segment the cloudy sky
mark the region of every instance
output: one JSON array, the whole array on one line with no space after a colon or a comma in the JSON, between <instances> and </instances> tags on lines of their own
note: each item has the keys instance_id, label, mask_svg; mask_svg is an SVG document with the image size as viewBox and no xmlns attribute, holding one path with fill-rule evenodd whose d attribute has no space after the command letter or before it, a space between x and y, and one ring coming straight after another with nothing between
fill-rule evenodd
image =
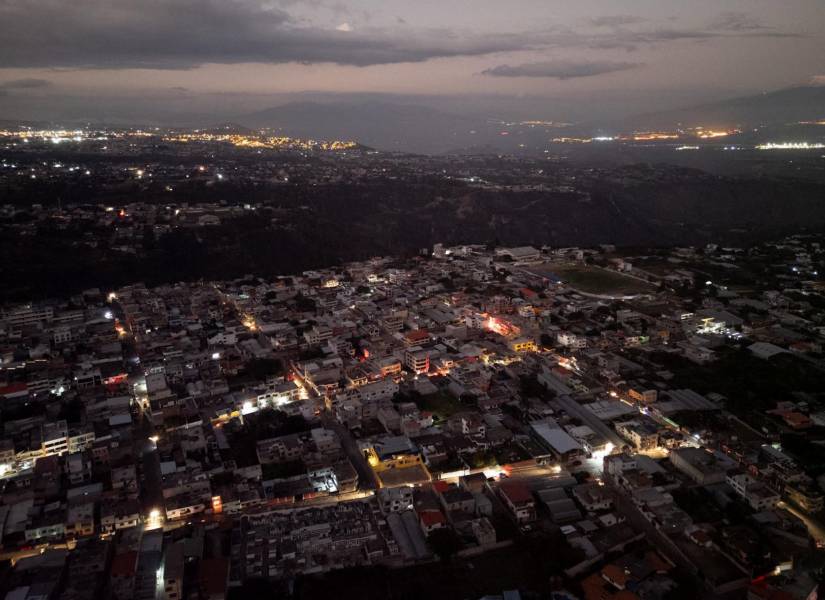
<instances>
[{"instance_id":1,"label":"cloudy sky","mask_svg":"<svg viewBox=\"0 0 825 600\"><path fill-rule=\"evenodd\" d=\"M241 96L247 99L294 92L371 93L436 96L466 95L571 98L597 94L624 98L661 95L663 102L678 102L680 91L692 99L705 95L710 99L825 80L825 2L819 0L461 0L0 0L0 107L7 115L22 116L55 98L129 98Z\"/></svg>"}]
</instances>

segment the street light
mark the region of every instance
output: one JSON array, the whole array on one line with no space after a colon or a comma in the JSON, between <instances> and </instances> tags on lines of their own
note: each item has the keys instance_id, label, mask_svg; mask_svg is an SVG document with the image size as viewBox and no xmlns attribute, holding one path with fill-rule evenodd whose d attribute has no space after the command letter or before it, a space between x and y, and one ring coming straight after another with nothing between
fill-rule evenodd
<instances>
[{"instance_id":1,"label":"street light","mask_svg":"<svg viewBox=\"0 0 825 600\"><path fill-rule=\"evenodd\" d=\"M154 529L158 528L162 526L162 515L160 509L154 507L149 513L146 526L146 529Z\"/></svg>"}]
</instances>

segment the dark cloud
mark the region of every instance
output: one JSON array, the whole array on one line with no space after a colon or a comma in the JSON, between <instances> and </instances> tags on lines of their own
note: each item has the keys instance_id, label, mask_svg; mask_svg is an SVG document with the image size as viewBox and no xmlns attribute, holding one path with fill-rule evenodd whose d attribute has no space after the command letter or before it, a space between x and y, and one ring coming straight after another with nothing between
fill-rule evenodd
<instances>
[{"instance_id":1,"label":"dark cloud","mask_svg":"<svg viewBox=\"0 0 825 600\"><path fill-rule=\"evenodd\" d=\"M604 62L600 61L582 62L550 61L548 62L538 62L515 65L501 65L485 70L481 74L499 77L517 77L550 78L563 80L568 79L588 77L631 69L642 66L638 63L624 62Z\"/></svg>"},{"instance_id":2,"label":"dark cloud","mask_svg":"<svg viewBox=\"0 0 825 600\"><path fill-rule=\"evenodd\" d=\"M302 25L281 7L247 0L56 0L0 0L0 67L137 68L190 68L207 63L231 64L245 62L275 63L288 62L316 63L325 62L360 66L422 61L438 57L483 55L496 52L529 49L531 44L530 36L511 34L465 36L446 30L424 30L404 34L378 29L343 32Z\"/></svg>"},{"instance_id":3,"label":"dark cloud","mask_svg":"<svg viewBox=\"0 0 825 600\"><path fill-rule=\"evenodd\" d=\"M616 27L626 25L638 24L647 21L644 18L632 15L608 15L606 16L602 16L590 18L588 22L597 27Z\"/></svg>"},{"instance_id":4,"label":"dark cloud","mask_svg":"<svg viewBox=\"0 0 825 600\"><path fill-rule=\"evenodd\" d=\"M743 32L758 32L773 31L773 28L768 27L760 21L745 13L739 12L727 12L721 14L711 22L710 28L716 30L722 31Z\"/></svg>"},{"instance_id":5,"label":"dark cloud","mask_svg":"<svg viewBox=\"0 0 825 600\"><path fill-rule=\"evenodd\" d=\"M737 12L727 12L719 15L703 28L654 27L644 18L628 15L619 15L594 17L588 21L596 27L610 28L607 31L590 35L586 45L600 49L619 49L634 50L643 46L682 41L699 41L728 38L794 38L803 36L797 33L784 31L765 25L760 21L745 13ZM648 23L647 27L642 26L632 27L644 23Z\"/></svg>"},{"instance_id":6,"label":"dark cloud","mask_svg":"<svg viewBox=\"0 0 825 600\"><path fill-rule=\"evenodd\" d=\"M587 45L594 48L635 50L641 47L673 42L686 41L703 41L717 39L752 38L793 38L804 37L800 34L775 30L770 28L737 30L729 29L692 29L654 28L652 29L615 31L605 35L591 36Z\"/></svg>"},{"instance_id":7,"label":"dark cloud","mask_svg":"<svg viewBox=\"0 0 825 600\"><path fill-rule=\"evenodd\" d=\"M0 89L4 90L17 89L28 89L48 87L48 86L52 85L50 81L44 79L32 78L24 78L0 82Z\"/></svg>"},{"instance_id":8,"label":"dark cloud","mask_svg":"<svg viewBox=\"0 0 825 600\"><path fill-rule=\"evenodd\" d=\"M0 0L0 68L113 68L187 69L210 63L330 63L361 66L424 61L441 57L478 56L504 52L556 48L635 49L642 46L680 41L738 37L791 37L795 35L766 27L739 13L724 13L704 30L651 28L644 19L631 15L610 15L591 18L591 24L604 29L594 34L561 29L513 33L461 34L449 29L423 29L396 24L389 28L361 27L365 18L337 23L357 23L339 30L318 27L303 18L297 19L289 11L306 1L333 11L343 11L343 3L321 0L93 0Z\"/></svg>"}]
</instances>

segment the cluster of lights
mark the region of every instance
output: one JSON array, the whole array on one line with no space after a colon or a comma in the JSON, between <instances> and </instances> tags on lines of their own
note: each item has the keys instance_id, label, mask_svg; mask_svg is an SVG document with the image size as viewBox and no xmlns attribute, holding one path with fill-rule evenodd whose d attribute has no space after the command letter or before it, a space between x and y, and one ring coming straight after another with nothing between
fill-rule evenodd
<instances>
[{"instance_id":1,"label":"cluster of lights","mask_svg":"<svg viewBox=\"0 0 825 600\"><path fill-rule=\"evenodd\" d=\"M791 142L775 143L771 142L757 146L757 150L796 150L819 149L825 148L825 144L821 143L797 142Z\"/></svg>"},{"instance_id":2,"label":"cluster of lights","mask_svg":"<svg viewBox=\"0 0 825 600\"><path fill-rule=\"evenodd\" d=\"M679 139L679 134L675 132L641 132L633 134L632 141L649 141L672 140Z\"/></svg>"},{"instance_id":3,"label":"cluster of lights","mask_svg":"<svg viewBox=\"0 0 825 600\"><path fill-rule=\"evenodd\" d=\"M250 331L254 332L258 329L256 320L253 315L244 314L242 321L243 326L247 328Z\"/></svg>"},{"instance_id":4,"label":"cluster of lights","mask_svg":"<svg viewBox=\"0 0 825 600\"><path fill-rule=\"evenodd\" d=\"M356 142L343 140L325 141L307 140L282 136L248 135L233 133L215 133L196 131L189 133L178 133L162 137L164 141L181 143L198 142L227 143L237 147L265 149L290 149L311 150L315 149L337 151L351 149L356 146Z\"/></svg>"},{"instance_id":5,"label":"cluster of lights","mask_svg":"<svg viewBox=\"0 0 825 600\"><path fill-rule=\"evenodd\" d=\"M73 141L77 142L81 141L87 137L86 133L81 130L66 130L62 129L54 130L36 130L24 129L22 130L0 130L0 136L17 138L22 140L24 143L28 143L30 139L35 139L45 141L50 141L56 144L65 141Z\"/></svg>"},{"instance_id":6,"label":"cluster of lights","mask_svg":"<svg viewBox=\"0 0 825 600\"><path fill-rule=\"evenodd\" d=\"M190 132L179 132L162 135L158 129L151 131L137 130L93 132L81 130L51 129L37 130L22 128L20 129L0 129L0 137L16 138L25 143L35 140L58 144L64 142L78 142L90 140L124 139L132 137L144 138L160 135L164 141L181 143L194 142L216 142L227 143L239 147L266 149L288 149L338 151L352 149L357 145L354 141L344 140L321 141L317 140L292 138L284 136L275 136L264 133L247 135L232 133L214 133L197 130Z\"/></svg>"},{"instance_id":7,"label":"cluster of lights","mask_svg":"<svg viewBox=\"0 0 825 600\"><path fill-rule=\"evenodd\" d=\"M628 135L581 137L558 137L551 141L558 143L592 143L596 142L631 141L639 142L676 140L691 137L706 140L721 138L741 133L738 129L723 130L709 129L701 127L686 131L636 131ZM680 146L678 150L698 149L698 146Z\"/></svg>"},{"instance_id":8,"label":"cluster of lights","mask_svg":"<svg viewBox=\"0 0 825 600\"><path fill-rule=\"evenodd\" d=\"M697 127L695 130L695 135L701 139L713 139L741 133L741 130L736 129L728 130L720 130L706 129L702 127Z\"/></svg>"}]
</instances>

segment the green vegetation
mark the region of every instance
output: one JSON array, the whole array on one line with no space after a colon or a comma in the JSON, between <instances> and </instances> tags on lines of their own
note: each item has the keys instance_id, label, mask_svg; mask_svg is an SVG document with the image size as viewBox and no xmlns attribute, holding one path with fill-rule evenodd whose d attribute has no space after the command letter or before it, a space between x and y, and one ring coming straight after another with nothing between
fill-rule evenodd
<instances>
[{"instance_id":1,"label":"green vegetation","mask_svg":"<svg viewBox=\"0 0 825 600\"><path fill-rule=\"evenodd\" d=\"M453 556L461 549L462 545L461 541L455 531L451 528L439 528L431 532L427 538L427 543L431 549L443 562L448 563L452 560Z\"/></svg>"},{"instance_id":2,"label":"green vegetation","mask_svg":"<svg viewBox=\"0 0 825 600\"><path fill-rule=\"evenodd\" d=\"M656 290L653 286L645 282L619 273L581 264L557 265L548 265L548 270L559 277L563 281L576 289L586 293L613 295L626 295L650 293Z\"/></svg>"},{"instance_id":3,"label":"green vegetation","mask_svg":"<svg viewBox=\"0 0 825 600\"><path fill-rule=\"evenodd\" d=\"M758 412L775 408L777 402L790 399L793 391L821 392L823 374L817 367L797 357L787 354L777 355L768 360L757 358L745 349L723 348L718 351L718 360L705 365L697 365L680 356L662 353L654 355L652 359L674 373L673 387L686 387L703 394L717 392L727 397L727 408L739 417L752 422ZM759 421L758 426L764 425Z\"/></svg>"},{"instance_id":4,"label":"green vegetation","mask_svg":"<svg viewBox=\"0 0 825 600\"><path fill-rule=\"evenodd\" d=\"M525 460L530 459L531 455L518 443L514 442L510 442L498 447L493 450L497 464L502 465L518 462Z\"/></svg>"},{"instance_id":5,"label":"green vegetation","mask_svg":"<svg viewBox=\"0 0 825 600\"><path fill-rule=\"evenodd\" d=\"M280 360L268 358L256 358L249 361L245 367L245 371L257 380L263 380L270 376L279 376L284 374L284 367Z\"/></svg>"},{"instance_id":6,"label":"green vegetation","mask_svg":"<svg viewBox=\"0 0 825 600\"><path fill-rule=\"evenodd\" d=\"M780 442L783 450L787 452L797 460L804 468L809 475L815 477L825 472L825 456L822 445L811 439L814 435L810 431L803 435L790 433L781 435ZM817 440L821 440L821 436L816 436Z\"/></svg>"},{"instance_id":7,"label":"green vegetation","mask_svg":"<svg viewBox=\"0 0 825 600\"><path fill-rule=\"evenodd\" d=\"M432 412L435 421L445 420L457 413L466 409L461 402L443 390L436 393L422 396L416 399L417 404L420 410Z\"/></svg>"},{"instance_id":8,"label":"green vegetation","mask_svg":"<svg viewBox=\"0 0 825 600\"><path fill-rule=\"evenodd\" d=\"M466 462L470 468L477 469L490 467L497 464L497 459L494 453L488 450L480 450L475 452L467 458Z\"/></svg>"}]
</instances>

